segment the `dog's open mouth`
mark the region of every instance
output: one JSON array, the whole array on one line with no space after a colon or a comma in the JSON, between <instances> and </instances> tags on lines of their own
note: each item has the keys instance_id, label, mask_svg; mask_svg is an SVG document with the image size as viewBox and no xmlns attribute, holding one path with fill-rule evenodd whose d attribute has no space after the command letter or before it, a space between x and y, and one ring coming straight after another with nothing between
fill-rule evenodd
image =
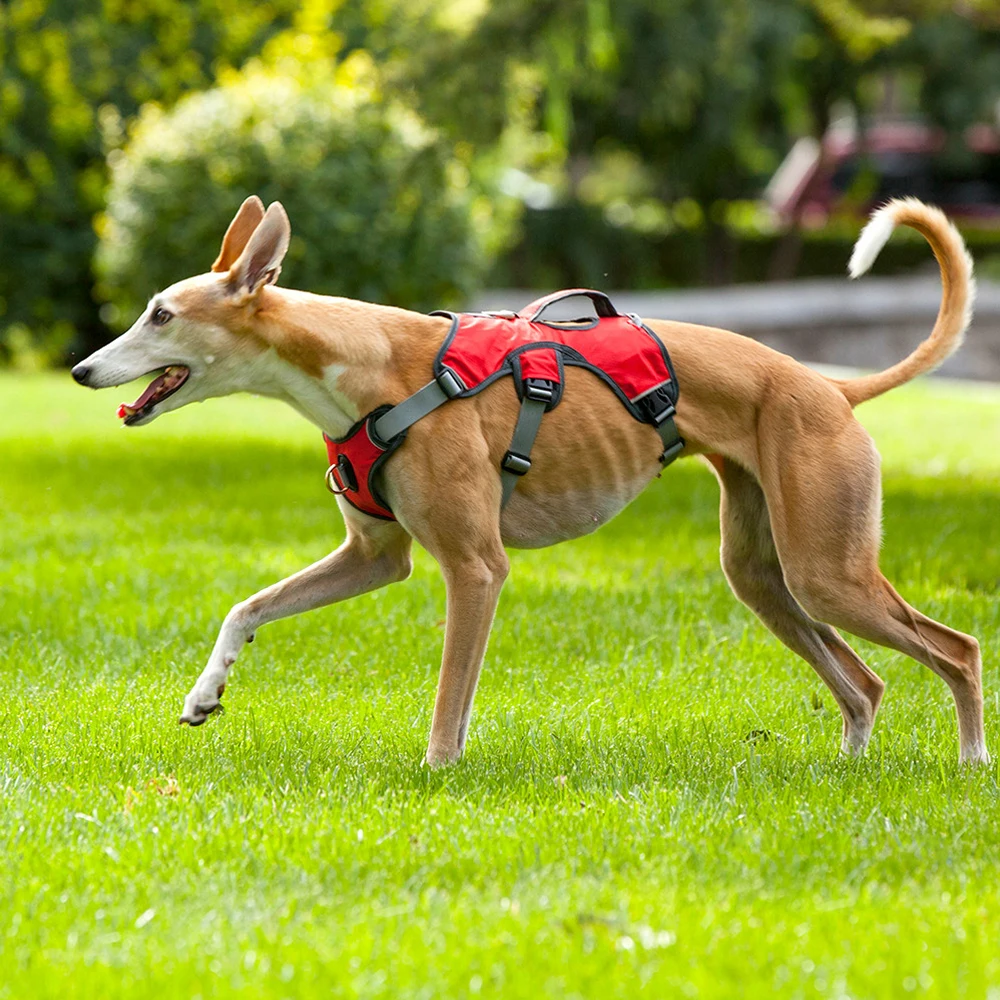
<instances>
[{"instance_id":1,"label":"dog's open mouth","mask_svg":"<svg viewBox=\"0 0 1000 1000\"><path fill-rule=\"evenodd\" d=\"M118 410L118 416L123 419L126 426L136 422L145 416L159 403L177 391L186 381L190 374L190 369L180 364L168 367L151 382L135 402L131 404L122 403Z\"/></svg>"}]
</instances>

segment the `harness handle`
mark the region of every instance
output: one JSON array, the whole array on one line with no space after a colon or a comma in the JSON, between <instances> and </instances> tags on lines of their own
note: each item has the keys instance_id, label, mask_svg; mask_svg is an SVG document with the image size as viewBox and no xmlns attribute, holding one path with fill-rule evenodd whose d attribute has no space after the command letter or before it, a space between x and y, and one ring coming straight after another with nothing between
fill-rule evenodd
<instances>
[{"instance_id":1,"label":"harness handle","mask_svg":"<svg viewBox=\"0 0 1000 1000\"><path fill-rule=\"evenodd\" d=\"M580 296L588 297L593 304L597 316L601 318L612 318L620 315L606 294L595 290L578 288L559 291L537 299L527 305L520 311L520 315L524 316L531 322L538 321L545 310L552 305L565 299Z\"/></svg>"}]
</instances>

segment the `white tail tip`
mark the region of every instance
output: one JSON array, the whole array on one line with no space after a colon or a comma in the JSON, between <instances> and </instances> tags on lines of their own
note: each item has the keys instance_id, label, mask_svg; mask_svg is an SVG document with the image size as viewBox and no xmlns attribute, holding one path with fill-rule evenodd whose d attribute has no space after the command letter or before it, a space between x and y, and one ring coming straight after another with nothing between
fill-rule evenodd
<instances>
[{"instance_id":1,"label":"white tail tip","mask_svg":"<svg viewBox=\"0 0 1000 1000\"><path fill-rule=\"evenodd\" d=\"M896 225L894 209L896 205L890 204L876 211L861 233L854 247L848 267L850 278L856 279L868 271L891 236Z\"/></svg>"}]
</instances>

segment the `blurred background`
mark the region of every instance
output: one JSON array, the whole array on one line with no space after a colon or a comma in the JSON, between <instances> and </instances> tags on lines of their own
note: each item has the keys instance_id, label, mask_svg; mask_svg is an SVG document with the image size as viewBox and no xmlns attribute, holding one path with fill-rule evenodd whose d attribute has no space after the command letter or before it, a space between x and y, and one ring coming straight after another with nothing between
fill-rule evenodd
<instances>
[{"instance_id":1,"label":"blurred background","mask_svg":"<svg viewBox=\"0 0 1000 1000\"><path fill-rule=\"evenodd\" d=\"M127 326L156 289L210 266L230 216L249 193L286 204L295 234L281 278L283 284L415 308L520 306L532 290L582 285L606 288L643 313L736 327L810 360L877 365L899 359L927 331L939 297L935 265L923 240L899 236L878 261L882 278L849 288L842 276L860 222L885 197L909 193L941 205L960 222L984 279L977 332L955 373L1000 378L1000 292L987 280L1000 275L1000 2L991 0L333 0L4 0L0 13L0 364L26 369L58 365L84 355Z\"/></svg>"}]
</instances>

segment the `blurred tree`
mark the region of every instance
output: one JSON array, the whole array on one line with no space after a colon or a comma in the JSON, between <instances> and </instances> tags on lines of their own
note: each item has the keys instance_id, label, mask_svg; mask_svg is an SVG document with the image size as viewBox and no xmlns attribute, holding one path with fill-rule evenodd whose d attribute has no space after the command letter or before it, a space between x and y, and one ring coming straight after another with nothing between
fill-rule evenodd
<instances>
[{"instance_id":1,"label":"blurred tree","mask_svg":"<svg viewBox=\"0 0 1000 1000\"><path fill-rule=\"evenodd\" d=\"M550 138L547 154L565 164L564 184L571 198L598 191L603 183L591 176L605 164L632 173L631 190L661 207L648 214L664 228L704 229L707 233L706 276L721 281L731 273L731 247L725 219L729 203L756 195L762 177L778 164L794 121L816 114L810 89L821 77L833 86L843 80L838 67L816 71L831 48L812 5L784 0L614 0L506 0L488 5L479 17L464 22L442 21L439 3L408 14L419 19L425 43L399 63L431 117L482 143L501 134L512 109L532 108L536 126ZM622 222L627 222L633 206L621 201L618 211ZM484 79L500 84L484 88Z\"/></svg>"},{"instance_id":2,"label":"blurred tree","mask_svg":"<svg viewBox=\"0 0 1000 1000\"><path fill-rule=\"evenodd\" d=\"M678 238L689 257L702 247L702 279L725 280L732 274L735 230L758 224L751 202L796 136L824 134L833 108L844 103L869 111L885 102L884 79L900 79L925 112L956 136L967 123L992 116L1000 91L1000 4L993 0L751 0L267 0L0 0L0 230L5 266L0 271L0 356L44 344L43 354L57 355L76 330L84 351L104 338L89 268L96 238L89 222L103 205L108 178L104 155L122 145L129 122L146 101L168 108L182 95L208 86L271 43L293 46L283 56L292 63L320 57L335 65L360 48L373 53L386 89L404 98L456 142L475 185L502 174L505 188L531 209L561 203L586 230L567 229L564 216L551 211L552 245L575 243L566 258L585 259L595 244L636 245L609 238L609 228L650 239ZM779 250L778 270L788 270L795 233ZM637 271L653 274L649 260Z\"/></svg>"},{"instance_id":3,"label":"blurred tree","mask_svg":"<svg viewBox=\"0 0 1000 1000\"><path fill-rule=\"evenodd\" d=\"M912 32L903 42L886 55L885 66L908 68L918 77L920 89L917 103L926 116L956 137L968 126L981 121L998 121L1000 109L1000 5L992 7L992 16L987 16L985 5L981 14L974 8L950 10L915 21Z\"/></svg>"},{"instance_id":4,"label":"blurred tree","mask_svg":"<svg viewBox=\"0 0 1000 1000\"><path fill-rule=\"evenodd\" d=\"M98 267L105 295L114 303L121 324L132 321L154 291L208 267L235 208L250 193L283 203L291 218L293 235L281 282L315 291L420 308L459 303L475 289L505 228L504 198L482 193L471 174L472 147L446 142L411 111L383 92L369 55L358 50L334 69L309 37L289 35L267 45L264 64L253 60L240 73L226 73L221 86L184 97L167 113L152 104L142 111L125 148L114 153L107 212L99 221Z\"/></svg>"},{"instance_id":5,"label":"blurred tree","mask_svg":"<svg viewBox=\"0 0 1000 1000\"><path fill-rule=\"evenodd\" d=\"M932 23L914 25L912 4L887 0L513 0L473 3L408 0L383 33L400 32L396 65L401 79L415 90L430 118L478 142L497 141L515 115L548 138L535 143L537 175L551 177L557 163L564 200L601 203L613 225L701 231L705 237L705 279L724 280L732 274L733 250L730 221L741 200L754 197L797 135L823 136L838 101L863 106L868 97L863 85L872 73L921 64L928 108L982 110L996 99L1000 74L985 82L993 61L963 57L998 45L988 22L995 0L976 0L963 16L937 0L921 0ZM404 39L416 33L422 45L410 49Z\"/></svg>"},{"instance_id":6,"label":"blurred tree","mask_svg":"<svg viewBox=\"0 0 1000 1000\"><path fill-rule=\"evenodd\" d=\"M985 28L1000 28L1000 7L995 0L963 0L959 4L952 0L853 0L853 5L862 10L868 17L899 17L907 19L912 23L918 23L928 17L952 14L975 22Z\"/></svg>"},{"instance_id":7,"label":"blurred tree","mask_svg":"<svg viewBox=\"0 0 1000 1000\"><path fill-rule=\"evenodd\" d=\"M120 141L122 123L148 100L172 102L182 93L212 83L219 66L237 64L288 23L300 0L273 0L259 5L230 0L11 0L0 5L0 238L4 252L0 274L0 355L33 349L50 356L61 355L76 331L84 351L104 338L92 292L91 258L96 240L90 219L102 206L106 177L104 146Z\"/></svg>"}]
</instances>

